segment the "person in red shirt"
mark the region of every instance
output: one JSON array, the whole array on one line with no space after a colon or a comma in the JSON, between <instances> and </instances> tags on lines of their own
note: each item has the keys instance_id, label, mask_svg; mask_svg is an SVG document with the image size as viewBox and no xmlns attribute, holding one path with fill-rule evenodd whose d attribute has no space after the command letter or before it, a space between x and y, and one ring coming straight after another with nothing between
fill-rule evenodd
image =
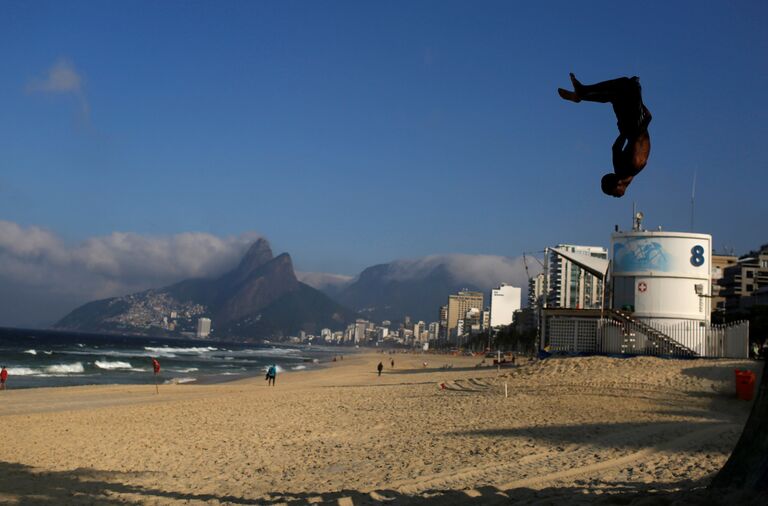
<instances>
[{"instance_id":1,"label":"person in red shirt","mask_svg":"<svg viewBox=\"0 0 768 506\"><path fill-rule=\"evenodd\" d=\"M2 366L2 368L0 371L0 390L5 390L6 388L6 383L8 375L8 372L5 366Z\"/></svg>"},{"instance_id":2,"label":"person in red shirt","mask_svg":"<svg viewBox=\"0 0 768 506\"><path fill-rule=\"evenodd\" d=\"M156 393L159 394L158 379L157 379L160 372L160 365L159 361L155 358L152 358L152 364L154 373L156 388Z\"/></svg>"}]
</instances>

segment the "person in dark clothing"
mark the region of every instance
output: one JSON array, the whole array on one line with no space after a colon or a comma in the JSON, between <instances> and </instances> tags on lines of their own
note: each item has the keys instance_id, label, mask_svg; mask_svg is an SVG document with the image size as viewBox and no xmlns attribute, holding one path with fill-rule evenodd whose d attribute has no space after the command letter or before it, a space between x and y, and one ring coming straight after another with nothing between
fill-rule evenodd
<instances>
[{"instance_id":1,"label":"person in dark clothing","mask_svg":"<svg viewBox=\"0 0 768 506\"><path fill-rule=\"evenodd\" d=\"M277 371L276 365L273 364L268 368L266 376L266 379L268 383L268 386L275 386L276 377Z\"/></svg>"},{"instance_id":2,"label":"person in dark clothing","mask_svg":"<svg viewBox=\"0 0 768 506\"><path fill-rule=\"evenodd\" d=\"M378 375L379 376L381 376L381 373L384 367L382 362L379 362L377 367Z\"/></svg>"},{"instance_id":3,"label":"person in dark clothing","mask_svg":"<svg viewBox=\"0 0 768 506\"><path fill-rule=\"evenodd\" d=\"M615 197L622 197L635 176L646 166L650 151L650 137L647 128L653 116L643 103L639 77L623 77L590 85L584 85L578 81L572 72L570 78L574 87L573 91L558 88L558 93L563 99L575 102L587 101L612 104L617 120L619 134L612 147L612 158L614 173L605 174L601 181L601 189L605 194Z\"/></svg>"}]
</instances>

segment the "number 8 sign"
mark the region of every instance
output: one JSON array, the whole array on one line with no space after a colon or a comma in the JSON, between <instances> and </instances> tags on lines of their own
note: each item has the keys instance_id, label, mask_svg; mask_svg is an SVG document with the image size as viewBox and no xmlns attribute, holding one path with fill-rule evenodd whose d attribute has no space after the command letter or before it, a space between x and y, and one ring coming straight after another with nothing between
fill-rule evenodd
<instances>
[{"instance_id":1,"label":"number 8 sign","mask_svg":"<svg viewBox=\"0 0 768 506\"><path fill-rule=\"evenodd\" d=\"M704 248L700 245L695 245L691 250L692 255L690 259L690 263L695 267L699 267L703 265L705 261L704 254Z\"/></svg>"}]
</instances>

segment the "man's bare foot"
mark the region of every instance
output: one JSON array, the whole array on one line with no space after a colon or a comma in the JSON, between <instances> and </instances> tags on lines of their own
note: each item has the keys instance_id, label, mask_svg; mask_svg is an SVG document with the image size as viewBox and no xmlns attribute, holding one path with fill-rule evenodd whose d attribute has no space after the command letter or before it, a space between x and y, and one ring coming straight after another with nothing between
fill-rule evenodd
<instances>
[{"instance_id":1,"label":"man's bare foot","mask_svg":"<svg viewBox=\"0 0 768 506\"><path fill-rule=\"evenodd\" d=\"M561 98L577 103L581 101L581 100L575 92L569 90L561 89L563 88L558 88L558 92Z\"/></svg>"},{"instance_id":2,"label":"man's bare foot","mask_svg":"<svg viewBox=\"0 0 768 506\"><path fill-rule=\"evenodd\" d=\"M578 81L573 73L569 73L569 76L574 88L575 93L578 95L581 91L583 87L583 85Z\"/></svg>"}]
</instances>

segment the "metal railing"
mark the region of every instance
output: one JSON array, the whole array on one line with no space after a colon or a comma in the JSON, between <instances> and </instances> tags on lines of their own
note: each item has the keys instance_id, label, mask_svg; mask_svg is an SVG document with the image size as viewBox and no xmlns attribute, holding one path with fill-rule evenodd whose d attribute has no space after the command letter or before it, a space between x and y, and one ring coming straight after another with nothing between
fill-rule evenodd
<instances>
[{"instance_id":1,"label":"metal railing","mask_svg":"<svg viewBox=\"0 0 768 506\"><path fill-rule=\"evenodd\" d=\"M749 356L748 347L749 321L743 321L722 325L704 325L696 321L686 322L669 325L645 322L622 312L606 311L604 317L594 314L588 314L583 315L547 315L542 322L543 339L541 345L554 352L647 355L688 358L699 357L722 358L745 358Z\"/></svg>"}]
</instances>

